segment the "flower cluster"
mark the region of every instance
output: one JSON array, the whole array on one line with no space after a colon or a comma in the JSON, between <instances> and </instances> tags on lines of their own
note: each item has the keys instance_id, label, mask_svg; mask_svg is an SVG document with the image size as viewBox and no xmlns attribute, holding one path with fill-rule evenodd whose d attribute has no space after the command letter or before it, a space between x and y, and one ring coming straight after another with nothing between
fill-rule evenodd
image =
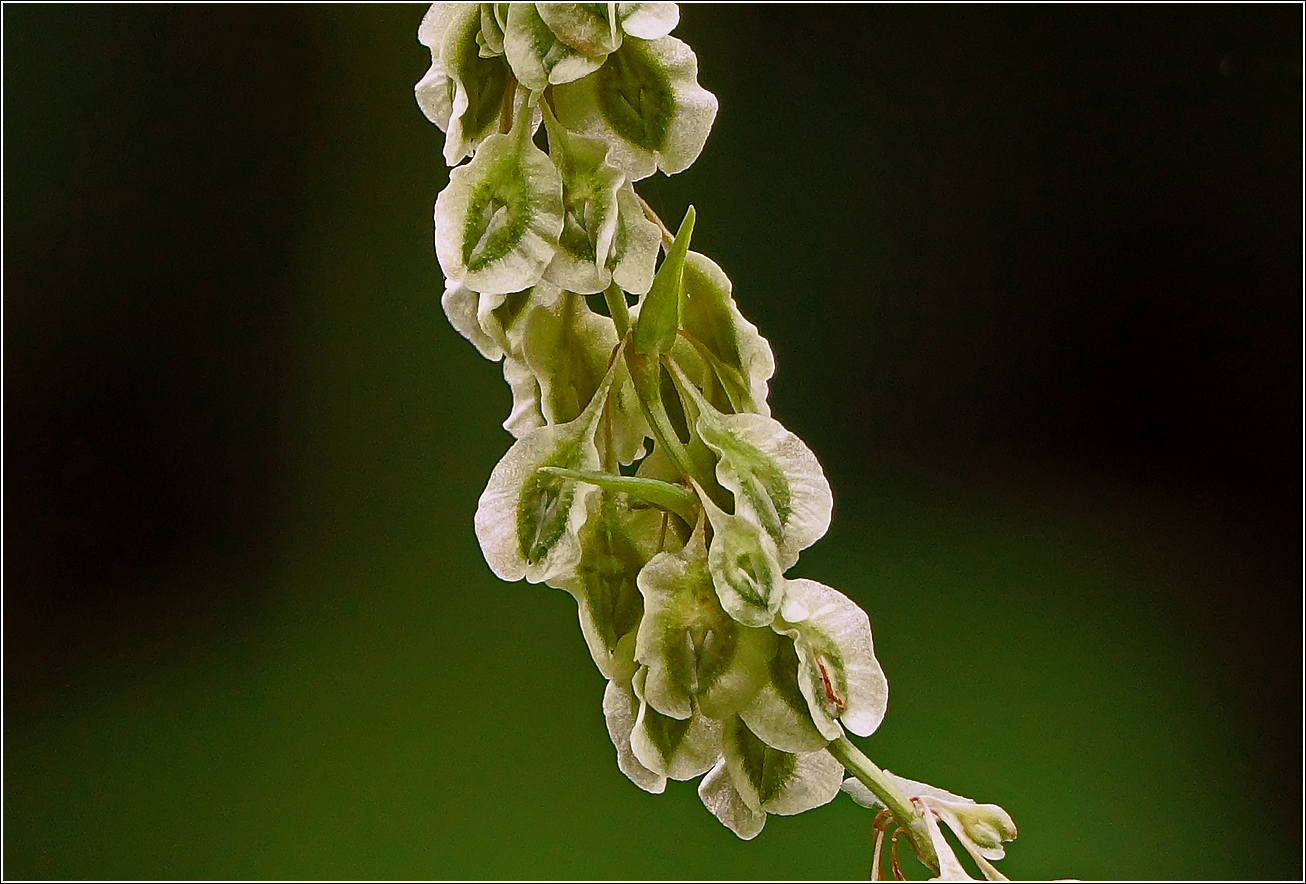
<instances>
[{"instance_id":1,"label":"flower cluster","mask_svg":"<svg viewBox=\"0 0 1306 884\"><path fill-rule=\"evenodd\" d=\"M794 814L827 803L841 790L845 765L831 749L846 734L871 735L886 713L887 682L874 653L869 618L850 598L815 581L785 575L830 525L831 490L811 449L770 415L767 399L774 363L770 346L737 308L728 277L712 260L689 249L695 218L692 207L673 238L632 185L658 170L670 175L686 169L701 152L717 110L717 99L697 83L697 60L688 46L668 34L680 15L671 3L589 4L434 4L418 30L433 64L415 89L420 107L446 134L444 158L454 169L435 206L436 250L447 283L442 303L451 324L487 358L500 361L514 401L504 427L517 439L490 475L475 517L475 532L490 568L503 580L543 583L573 595L593 662L608 680L602 706L621 770L642 789L661 793L669 780L702 778L698 791L707 808L743 839L758 835L769 813Z\"/></svg>"}]
</instances>

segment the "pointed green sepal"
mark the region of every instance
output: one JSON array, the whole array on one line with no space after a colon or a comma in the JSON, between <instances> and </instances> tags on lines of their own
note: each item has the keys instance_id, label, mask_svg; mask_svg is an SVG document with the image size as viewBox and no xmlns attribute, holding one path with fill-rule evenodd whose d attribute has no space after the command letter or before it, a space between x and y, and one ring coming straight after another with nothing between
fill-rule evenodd
<instances>
[{"instance_id":1,"label":"pointed green sepal","mask_svg":"<svg viewBox=\"0 0 1306 884\"><path fill-rule=\"evenodd\" d=\"M695 215L694 206L689 206L676 237L641 304L633 342L635 352L650 356L657 356L670 351L674 343L679 325L679 310L685 258L694 227Z\"/></svg>"}]
</instances>

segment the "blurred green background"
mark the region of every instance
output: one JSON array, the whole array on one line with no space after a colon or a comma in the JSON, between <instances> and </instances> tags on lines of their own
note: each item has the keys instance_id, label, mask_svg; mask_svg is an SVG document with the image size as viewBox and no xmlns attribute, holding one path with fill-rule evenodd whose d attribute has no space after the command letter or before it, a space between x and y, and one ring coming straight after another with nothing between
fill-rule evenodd
<instances>
[{"instance_id":1,"label":"blurred green background","mask_svg":"<svg viewBox=\"0 0 1306 884\"><path fill-rule=\"evenodd\" d=\"M506 449L507 386L442 317L430 210L447 177L440 135L411 97L430 57L414 40L422 6L14 6L4 6L4 876L8 878L866 878L872 817L844 798L796 818L773 817L756 842L740 843L705 811L688 783L650 797L619 774L600 710L602 690L565 593L495 581L475 544L471 516L490 469ZM1007 807L1022 829L1002 868L1012 878L1298 878L1301 868L1301 9L1285 5L1125 7L684 7L680 27L722 109L700 160L681 176L645 181L640 190L669 222L697 205L696 244L732 276L739 305L774 345L773 409L821 458L836 494L834 526L793 572L840 587L869 610L892 689L889 716L865 751L893 771Z\"/></svg>"}]
</instances>

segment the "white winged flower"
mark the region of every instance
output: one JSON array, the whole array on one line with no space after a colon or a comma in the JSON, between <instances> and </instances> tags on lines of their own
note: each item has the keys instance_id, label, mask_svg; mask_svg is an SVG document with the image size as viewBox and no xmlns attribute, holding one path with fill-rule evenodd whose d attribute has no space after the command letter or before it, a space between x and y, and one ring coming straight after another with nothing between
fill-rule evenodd
<instances>
[{"instance_id":1,"label":"white winged flower","mask_svg":"<svg viewBox=\"0 0 1306 884\"><path fill-rule=\"evenodd\" d=\"M497 464L480 499L475 517L476 535L491 571L507 582L525 579L532 583L561 579L575 572L582 554L578 532L587 514L587 499L597 488L540 471L544 467L578 470L598 470L601 461L595 438L607 395L622 365L616 361L606 375L585 410L572 421L540 427L517 441Z\"/></svg>"},{"instance_id":2,"label":"white winged flower","mask_svg":"<svg viewBox=\"0 0 1306 884\"><path fill-rule=\"evenodd\" d=\"M781 613L773 625L776 630L793 638L798 660L798 683L818 730L830 741L842 736L841 723L858 736L868 736L878 728L886 711L888 690L887 680L875 656L868 615L854 602L836 590L812 580L799 579L787 581Z\"/></svg>"},{"instance_id":3,"label":"white winged flower","mask_svg":"<svg viewBox=\"0 0 1306 884\"><path fill-rule=\"evenodd\" d=\"M568 84L554 86L555 109L559 120L570 130L603 138L613 146L614 157L633 182L645 178L659 169L669 176L685 169L700 155L719 106L716 97L697 83L697 61L690 47L672 36L648 40L631 37L624 40L597 71Z\"/></svg>"},{"instance_id":4,"label":"white winged flower","mask_svg":"<svg viewBox=\"0 0 1306 884\"><path fill-rule=\"evenodd\" d=\"M430 49L432 61L430 69L414 89L422 112L446 134L444 156L448 165L453 166L472 153L485 138L496 131L508 81L508 69L497 59L482 56L482 12L476 4L438 3L430 7L419 28L419 41Z\"/></svg>"},{"instance_id":5,"label":"white winged flower","mask_svg":"<svg viewBox=\"0 0 1306 884\"><path fill-rule=\"evenodd\" d=\"M843 766L824 749L793 753L774 748L761 739L736 715L725 721L723 732L723 756L699 785L699 794L705 805L725 825L746 841L762 831L767 814L793 815L826 804L838 794L843 775Z\"/></svg>"},{"instance_id":6,"label":"white winged flower","mask_svg":"<svg viewBox=\"0 0 1306 884\"><path fill-rule=\"evenodd\" d=\"M449 184L438 196L435 209L436 251L445 279L458 282L474 292L503 295L527 289L538 283L555 252L563 224L562 178L555 164L530 141L533 130L530 109L523 100L518 102L512 132L487 136L471 162L452 171Z\"/></svg>"},{"instance_id":7,"label":"white winged flower","mask_svg":"<svg viewBox=\"0 0 1306 884\"><path fill-rule=\"evenodd\" d=\"M832 492L817 459L804 442L774 419L758 414L722 414L703 397L701 393L677 368L677 376L698 411L695 427L699 436L717 455L716 475L721 484L733 494L737 513L762 527L775 546L781 570L786 570L797 561L799 552L812 544L828 530L833 507Z\"/></svg>"}]
</instances>

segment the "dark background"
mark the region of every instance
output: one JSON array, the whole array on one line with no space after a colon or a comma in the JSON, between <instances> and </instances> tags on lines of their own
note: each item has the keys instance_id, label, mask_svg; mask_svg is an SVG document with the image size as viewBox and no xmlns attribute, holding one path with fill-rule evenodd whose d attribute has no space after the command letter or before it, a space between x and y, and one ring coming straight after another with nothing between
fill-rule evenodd
<instances>
[{"instance_id":1,"label":"dark background","mask_svg":"<svg viewBox=\"0 0 1306 884\"><path fill-rule=\"evenodd\" d=\"M446 324L430 209L447 178L440 135L411 98L430 56L414 41L422 7L4 6L4 870L5 877L799 877L865 877L870 860L870 816L842 798L740 844L705 813L687 784L648 797L617 772L599 711L601 691L564 593L494 581L470 525L480 488L505 449L509 396L499 374ZM773 412L820 456L837 496L834 527L794 571L840 587L869 610L894 700L866 752L895 771L1008 807L1022 828L1003 869L1012 877L1291 878L1301 874L1302 14L1298 5L1094 7L685 6L676 35L691 45L722 108L702 156L688 172L639 187L673 227L690 201L699 209L695 243L730 274L741 309L773 343Z\"/></svg>"}]
</instances>

